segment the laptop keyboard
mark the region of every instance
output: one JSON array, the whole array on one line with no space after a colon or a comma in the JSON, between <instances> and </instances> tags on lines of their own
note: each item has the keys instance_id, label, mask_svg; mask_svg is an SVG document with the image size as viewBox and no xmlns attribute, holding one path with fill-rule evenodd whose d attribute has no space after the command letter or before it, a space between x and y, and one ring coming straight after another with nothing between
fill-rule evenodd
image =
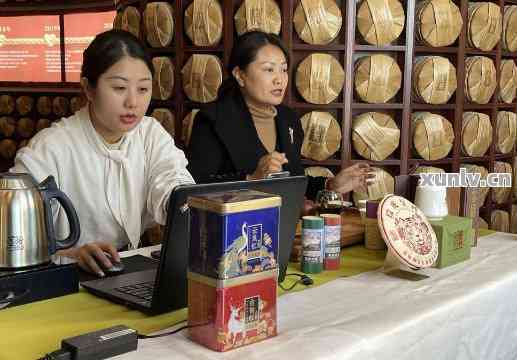
<instances>
[{"instance_id":1,"label":"laptop keyboard","mask_svg":"<svg viewBox=\"0 0 517 360\"><path fill-rule=\"evenodd\" d=\"M154 287L154 282L145 282L121 287L114 289L117 291L122 293L131 295L147 301L151 301L153 295Z\"/></svg>"}]
</instances>

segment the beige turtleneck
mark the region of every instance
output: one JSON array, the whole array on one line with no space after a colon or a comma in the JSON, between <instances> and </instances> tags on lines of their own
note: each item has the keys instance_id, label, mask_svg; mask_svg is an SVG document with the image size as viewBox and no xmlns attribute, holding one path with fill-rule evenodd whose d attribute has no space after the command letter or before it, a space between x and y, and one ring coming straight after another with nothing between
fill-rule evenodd
<instances>
[{"instance_id":1,"label":"beige turtleneck","mask_svg":"<svg viewBox=\"0 0 517 360\"><path fill-rule=\"evenodd\" d=\"M248 101L246 101L249 110L254 124L260 140L268 152L271 153L275 150L276 146L276 138L277 136L275 122L275 116L277 115L277 111L275 107L271 105L265 106L260 106Z\"/></svg>"}]
</instances>

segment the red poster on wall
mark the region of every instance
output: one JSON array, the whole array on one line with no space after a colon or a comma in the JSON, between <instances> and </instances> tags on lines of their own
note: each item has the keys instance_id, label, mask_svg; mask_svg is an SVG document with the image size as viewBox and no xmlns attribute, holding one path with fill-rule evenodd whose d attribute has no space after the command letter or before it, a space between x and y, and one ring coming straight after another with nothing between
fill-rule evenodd
<instances>
[{"instance_id":1,"label":"red poster on wall","mask_svg":"<svg viewBox=\"0 0 517 360\"><path fill-rule=\"evenodd\" d=\"M0 17L0 81L41 82L61 82L61 64L60 49L59 16L24 16L22 17Z\"/></svg>"},{"instance_id":2,"label":"red poster on wall","mask_svg":"<svg viewBox=\"0 0 517 360\"><path fill-rule=\"evenodd\" d=\"M113 23L116 13L115 11L108 11L110 12L72 14L64 15L65 54L66 82L78 82L80 79L80 74L82 62L82 55L85 48L87 47L97 34L109 30L113 27Z\"/></svg>"}]
</instances>

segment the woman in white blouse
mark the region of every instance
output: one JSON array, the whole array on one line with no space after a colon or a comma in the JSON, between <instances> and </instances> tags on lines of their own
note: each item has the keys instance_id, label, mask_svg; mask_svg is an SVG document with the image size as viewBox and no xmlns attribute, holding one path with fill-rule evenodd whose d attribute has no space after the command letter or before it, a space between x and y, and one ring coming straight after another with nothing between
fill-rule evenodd
<instances>
[{"instance_id":1,"label":"woman in white blouse","mask_svg":"<svg viewBox=\"0 0 517 360\"><path fill-rule=\"evenodd\" d=\"M187 161L182 151L176 147L172 138L154 118L144 116L151 101L153 68L152 61L137 38L125 31L112 30L98 35L84 52L81 76L81 84L88 101L87 105L69 118L65 118L37 134L16 156L13 172L30 172L39 182L49 175L54 175L58 187L69 196L76 209L81 224L81 238L74 248L60 251L59 255L75 259L83 269L104 277L103 269L111 268L113 261L119 261L118 250L138 246L139 239L145 228L154 222L165 224L168 199L171 192L177 185L194 183L193 179L186 169ZM58 209L55 226L58 237L65 237L69 231L64 210Z\"/></svg>"}]
</instances>

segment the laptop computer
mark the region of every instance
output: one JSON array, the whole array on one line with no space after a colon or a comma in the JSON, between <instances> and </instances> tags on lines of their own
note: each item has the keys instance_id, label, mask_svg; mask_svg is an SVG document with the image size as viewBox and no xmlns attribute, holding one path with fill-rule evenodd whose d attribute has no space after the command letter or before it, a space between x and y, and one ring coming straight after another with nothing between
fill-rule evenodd
<instances>
[{"instance_id":1,"label":"laptop computer","mask_svg":"<svg viewBox=\"0 0 517 360\"><path fill-rule=\"evenodd\" d=\"M245 189L250 189L278 195L282 197L282 204L280 212L280 230L278 255L279 275L279 282L283 282L295 234L296 224L301 212L307 181L306 176L293 176L252 181L242 181L222 183L184 185L176 187L172 193L169 200L167 222L162 243L162 248L160 260L156 265L150 262L149 269L110 277L82 282L83 287L94 294L150 314L157 314L182 308L187 306L187 281L189 230L189 212L186 203L189 196L207 193Z\"/></svg>"}]
</instances>

